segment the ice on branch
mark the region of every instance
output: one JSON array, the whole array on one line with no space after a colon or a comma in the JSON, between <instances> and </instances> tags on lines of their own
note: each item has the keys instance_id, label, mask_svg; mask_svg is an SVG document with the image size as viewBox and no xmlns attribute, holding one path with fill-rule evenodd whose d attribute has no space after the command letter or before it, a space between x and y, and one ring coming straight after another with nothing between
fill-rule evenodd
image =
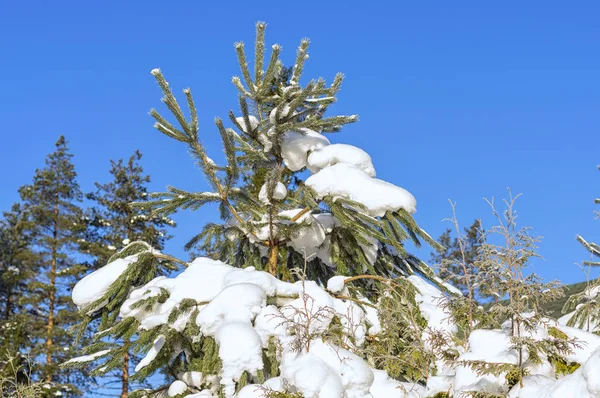
<instances>
[{"instance_id":1,"label":"ice on branch","mask_svg":"<svg viewBox=\"0 0 600 398\"><path fill-rule=\"evenodd\" d=\"M368 209L371 216L382 216L388 211L395 211L403 209L412 214L416 211L416 199L407 190L385 181L372 177L364 171L357 167L346 163L339 163L324 169L306 179L306 184L317 192L320 198L327 196L347 198L362 204Z\"/></svg>"}]
</instances>

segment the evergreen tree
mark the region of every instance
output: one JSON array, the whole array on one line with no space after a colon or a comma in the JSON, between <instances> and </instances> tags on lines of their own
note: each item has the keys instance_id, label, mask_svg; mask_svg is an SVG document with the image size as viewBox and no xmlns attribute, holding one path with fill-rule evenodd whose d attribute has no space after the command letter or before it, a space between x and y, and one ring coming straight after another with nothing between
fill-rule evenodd
<instances>
[{"instance_id":1,"label":"evergreen tree","mask_svg":"<svg viewBox=\"0 0 600 398\"><path fill-rule=\"evenodd\" d=\"M600 266L600 245L595 243L586 241L583 237L578 235L577 239L589 252L592 258L590 261L583 262L585 265L592 266ZM596 198L594 201L595 204L600 204L600 198ZM600 218L600 211L596 210L595 213L597 218ZM598 168L600 171L600 166Z\"/></svg>"},{"instance_id":2,"label":"evergreen tree","mask_svg":"<svg viewBox=\"0 0 600 398\"><path fill-rule=\"evenodd\" d=\"M483 232L480 220L475 220L470 227L464 228L462 232L455 227L456 236L452 239L452 229L447 229L442 233L438 239L438 243L443 246L445 250L431 253L430 263L437 266L439 270L439 277L447 281L460 290L465 296L469 295L470 287L467 279L477 274L477 270L475 267L479 247L482 243ZM456 216L448 221L456 222ZM452 204L453 209L454 211L454 204Z\"/></svg>"},{"instance_id":3,"label":"evergreen tree","mask_svg":"<svg viewBox=\"0 0 600 398\"><path fill-rule=\"evenodd\" d=\"M538 365L553 356L561 357L570 352L574 346L574 342L567 339L554 337L540 338L538 334L540 328L550 328L542 305L559 297L564 293L557 281L546 283L536 274L529 271L532 259L538 257L537 244L541 238L532 235L530 227L520 227L517 223L517 213L515 209L515 202L520 195L513 196L509 189L509 198L504 200L505 210L500 214L496 209L493 200L488 202L498 223L486 233L485 242L480 247L480 257L477 263L478 270L477 283L487 283L497 288L495 295L502 298L507 297L507 300L497 301L491 306L490 311L497 321L497 325L507 329L512 343L510 349L516 353L517 360L515 364L503 363L492 363L484 361L462 361L482 374L493 374L497 375L507 372L511 375L513 385L517 383L523 388L523 378L526 374L526 365Z\"/></svg>"},{"instance_id":4,"label":"evergreen tree","mask_svg":"<svg viewBox=\"0 0 600 398\"><path fill-rule=\"evenodd\" d=\"M64 386L65 383L81 381L79 372L61 372L58 365L69 356L68 348L74 338L66 329L81 319L70 300L69 291L86 269L77 259L77 243L85 229L81 205L82 195L76 179L76 173L65 138L61 136L56 143L56 150L46 158L46 167L36 170L32 184L21 187L19 191L33 227L33 244L37 258L34 268L34 274L30 280L28 294L24 297L31 313L29 328L34 335L34 358L40 359L39 372L46 382L55 384L57 388L74 389L73 385ZM53 388L45 391L51 395L55 392Z\"/></svg>"},{"instance_id":5,"label":"evergreen tree","mask_svg":"<svg viewBox=\"0 0 600 398\"><path fill-rule=\"evenodd\" d=\"M33 239L31 222L19 204L14 204L11 210L3 213L3 218L0 222L0 359L0 377L12 377L16 372L18 383L25 383L30 369L26 356L32 345L27 309L21 298L26 296L28 291L27 284L33 274L32 266L35 262L36 257L31 248Z\"/></svg>"},{"instance_id":6,"label":"evergreen tree","mask_svg":"<svg viewBox=\"0 0 600 398\"><path fill-rule=\"evenodd\" d=\"M586 273L588 277L588 283L586 288L583 292L570 296L562 309L563 313L572 312L572 316L568 320L568 326L575 326L600 335L600 279L589 281L589 267L600 267L600 245L586 240L578 234L577 239L586 249L589 253L590 257L590 261L584 261L583 265L588 268ZM596 198L593 203L600 204L600 198ZM596 217L600 219L600 211L595 211Z\"/></svg>"},{"instance_id":7,"label":"evergreen tree","mask_svg":"<svg viewBox=\"0 0 600 398\"><path fill-rule=\"evenodd\" d=\"M88 236L80 245L83 251L93 256L95 260L94 268L105 265L111 256L131 242L138 241L145 241L158 250L162 250L164 243L169 237L166 233L165 227L174 225L173 221L165 217L155 217L149 211L139 208L133 208L130 203L147 201L147 185L150 181L150 176L145 174L140 162L143 155L137 150L126 162L122 160L112 161L110 170L113 180L106 184L96 183L96 191L87 197L97 204L90 210ZM131 353L125 349L122 367L116 375L120 380L121 397L126 398L129 391L130 357ZM129 345L129 340L121 342L125 347Z\"/></svg>"},{"instance_id":8,"label":"evergreen tree","mask_svg":"<svg viewBox=\"0 0 600 398\"><path fill-rule=\"evenodd\" d=\"M340 131L343 125L357 121L356 115L329 117L325 115L341 86L343 75L339 73L329 87L322 78L300 86L300 78L307 58L308 39L302 40L289 82L272 85L282 66L278 58L282 47L274 44L270 59L265 63L264 23L257 23L254 71L249 70L242 42L235 44L243 78L233 77L233 83L239 91L240 116L230 111L231 129L218 117L215 122L225 148L226 164L218 165L209 157L199 138L197 110L190 89L183 90L190 113L188 120L160 70L151 71L164 94L163 101L177 122L178 128L153 109L150 113L156 120L155 127L164 134L185 144L207 179L212 192L189 192L170 186L168 192L151 194L149 201L135 203L136 208L152 210L157 216L166 216L178 210L195 210L209 203L217 205L223 223L210 223L188 243L187 248L197 247L232 265L254 273L264 269L259 278L276 277L290 282L299 279L293 270L304 269L302 283L304 289L304 279L323 284L336 273L355 276L348 281L362 286L361 293L372 296L376 280L419 274L438 282L430 268L405 250L403 242L409 238L418 245L423 240L437 247L433 239L419 228L412 216L416 208L415 198L402 188L376 178L369 154L351 145L331 144L324 134ZM132 342L132 350L149 353L138 366L134 378L143 379L159 369L166 369L169 375L186 378L186 371L201 371L206 381L216 377L223 365L219 346L213 336L201 332L193 320L209 302L183 297L169 288L169 279L152 279L157 272L176 263L186 266L191 265L159 252L147 244L133 242L111 257L108 264L79 283L72 297L89 319L100 319L99 338L82 352L87 355L67 363L68 368L92 361L99 362L93 374L104 374L120 366L123 351L113 347L101 338L125 339L137 336ZM318 312L294 327L301 341L297 345L308 350L313 336L311 321L325 315ZM269 346L264 353L273 365L259 377L275 376L278 371L275 347ZM252 378L246 372L235 376L235 390L242 387ZM232 386L217 386L223 395L232 396ZM414 300L413 290L404 294L398 289L402 300ZM301 293L307 315L310 298ZM134 396L153 395L145 390ZM103 284L92 289L92 280ZM313 174L305 179L305 169ZM165 387L154 392L165 393ZM415 315L413 306L408 316Z\"/></svg>"}]
</instances>

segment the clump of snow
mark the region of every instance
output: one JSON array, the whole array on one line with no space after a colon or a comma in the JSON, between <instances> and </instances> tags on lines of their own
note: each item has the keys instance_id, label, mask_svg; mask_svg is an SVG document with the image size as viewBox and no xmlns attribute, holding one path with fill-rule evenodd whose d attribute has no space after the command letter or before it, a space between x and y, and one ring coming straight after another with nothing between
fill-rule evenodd
<instances>
[{"instance_id":1,"label":"clump of snow","mask_svg":"<svg viewBox=\"0 0 600 398\"><path fill-rule=\"evenodd\" d=\"M215 335L215 339L219 346L219 357L221 358L223 367L220 383L224 386L224 392L227 397L233 396L235 389L235 383L244 371L248 371L251 374L255 376L257 371L263 368L262 355L262 343L259 335L251 325L243 322L234 321L224 323L220 326Z\"/></svg>"},{"instance_id":2,"label":"clump of snow","mask_svg":"<svg viewBox=\"0 0 600 398\"><path fill-rule=\"evenodd\" d=\"M340 320L343 330L353 337L345 342L349 347L359 346L364 342L367 330L380 328L376 314L370 314L353 302L335 298L315 281L283 282L266 273L253 268L237 269L221 262L200 257L192 262L186 270L174 278L159 277L142 287L133 290L121 309L122 317L134 317L140 321L140 327L145 329L167 325L181 332L190 315L183 321L168 322L169 315L183 299L195 299L199 313L195 320L204 336L213 336L219 347L218 353L223 366L219 375L204 375L199 372L186 372L179 375L180 383L174 384L181 393L189 386L200 388L208 384L221 386L226 397L233 397L239 377L246 371L253 375L263 368L263 348L267 347L270 339L275 338L281 348L280 378L268 380L262 385L269 388L301 392L307 397L341 398L368 397L373 386L373 371L364 360L347 350L321 340L318 336L327 331L334 317ZM152 362L166 343L166 337L162 334L136 368L137 372ZM164 303L157 303L151 308L132 308L133 304L153 295L164 294L165 290L169 294ZM292 344L297 325L306 325L310 340L310 351L302 345ZM261 396L259 387L243 389L244 397ZM276 298L277 305L267 304L268 296ZM218 377L216 382L209 382L210 377ZM343 283L343 277L337 279Z\"/></svg>"},{"instance_id":3,"label":"clump of snow","mask_svg":"<svg viewBox=\"0 0 600 398\"><path fill-rule=\"evenodd\" d=\"M306 353L293 358L293 360L288 360L283 362L281 376L287 384L291 385L306 398L340 398L344 397L344 388L341 380L331 367L326 364L322 359L311 353Z\"/></svg>"},{"instance_id":4,"label":"clump of snow","mask_svg":"<svg viewBox=\"0 0 600 398\"><path fill-rule=\"evenodd\" d=\"M72 296L73 302L81 309L90 305L103 297L109 289L112 284L122 275L133 262L137 261L138 255L133 255L124 258L118 259L110 263L86 276L77 283L73 289ZM101 304L98 308L94 308L91 312L99 309L103 306Z\"/></svg>"},{"instance_id":5,"label":"clump of snow","mask_svg":"<svg viewBox=\"0 0 600 398\"><path fill-rule=\"evenodd\" d=\"M204 307L201 310L196 319L196 323L200 326L201 332L205 335L212 336L221 325L231 321L243 322L251 326L251 322L266 304L266 293L260 286L250 283L241 283L226 287Z\"/></svg>"},{"instance_id":6,"label":"clump of snow","mask_svg":"<svg viewBox=\"0 0 600 398\"><path fill-rule=\"evenodd\" d=\"M135 370L136 372L148 365L154 360L164 345L165 341L165 336L159 335L155 340L152 346L144 358L136 365Z\"/></svg>"},{"instance_id":7,"label":"clump of snow","mask_svg":"<svg viewBox=\"0 0 600 398\"><path fill-rule=\"evenodd\" d=\"M278 181L273 192L272 198L276 200L282 200L286 198L287 194L287 189L285 185ZM271 203L270 199L268 196L267 185L265 182L261 188L259 192L259 199L262 203L269 204Z\"/></svg>"},{"instance_id":8,"label":"clump of snow","mask_svg":"<svg viewBox=\"0 0 600 398\"><path fill-rule=\"evenodd\" d=\"M586 362L589 359L593 352L600 348L600 336L577 328L559 324L552 325L565 334L571 339L575 339L578 344L576 347L572 347L572 352L565 354L564 357L569 361L576 362L582 364Z\"/></svg>"},{"instance_id":9,"label":"clump of snow","mask_svg":"<svg viewBox=\"0 0 600 398\"><path fill-rule=\"evenodd\" d=\"M307 259L312 257L318 250L325 240L326 236L326 229L320 221L309 213L306 213L296 220L296 223L300 223L304 222L310 225L309 227L301 229L296 235L291 238L287 245L292 247L296 251L303 254ZM291 219L299 214L304 209L294 209L280 212L279 217L286 217Z\"/></svg>"},{"instance_id":10,"label":"clump of snow","mask_svg":"<svg viewBox=\"0 0 600 398\"><path fill-rule=\"evenodd\" d=\"M252 115L248 115L249 122L250 124L250 128L247 127L244 117L236 117L236 121L242 128L245 133L249 133L255 130L259 125L259 121L256 117Z\"/></svg>"},{"instance_id":11,"label":"clump of snow","mask_svg":"<svg viewBox=\"0 0 600 398\"><path fill-rule=\"evenodd\" d=\"M523 381L524 385L522 389L518 384L512 389L508 395L509 398L563 398L567 397L588 398L596 398L600 397L600 350L594 350L589 358L584 365L571 374L560 378L558 380L546 376L538 375L526 376Z\"/></svg>"},{"instance_id":12,"label":"clump of snow","mask_svg":"<svg viewBox=\"0 0 600 398\"><path fill-rule=\"evenodd\" d=\"M332 144L312 151L308 157L307 161L309 170L314 174L324 168L340 163L348 163L362 170L371 177L375 177L376 173L372 163L371 157L362 149L351 145L343 144Z\"/></svg>"},{"instance_id":13,"label":"clump of snow","mask_svg":"<svg viewBox=\"0 0 600 398\"><path fill-rule=\"evenodd\" d=\"M90 362L105 355L111 351L110 349L105 349L107 350L102 350L95 353L78 357L73 358L65 362L65 364L73 363L86 362Z\"/></svg>"},{"instance_id":14,"label":"clump of snow","mask_svg":"<svg viewBox=\"0 0 600 398\"><path fill-rule=\"evenodd\" d=\"M183 381L177 380L176 379L169 387L167 392L169 397L173 397L183 393L188 390L187 389L187 385Z\"/></svg>"},{"instance_id":15,"label":"clump of snow","mask_svg":"<svg viewBox=\"0 0 600 398\"><path fill-rule=\"evenodd\" d=\"M184 372L178 375L178 379L182 381L188 385L191 386L199 388L202 386L203 378L203 376L201 372L195 371L187 371L189 372Z\"/></svg>"},{"instance_id":16,"label":"clump of snow","mask_svg":"<svg viewBox=\"0 0 600 398\"><path fill-rule=\"evenodd\" d=\"M345 276L335 276L331 278L330 278L327 283L327 290L333 293L338 293L342 291L345 285L344 282L346 278Z\"/></svg>"},{"instance_id":17,"label":"clump of snow","mask_svg":"<svg viewBox=\"0 0 600 398\"><path fill-rule=\"evenodd\" d=\"M419 306L420 311L423 317L427 320L428 328L435 330L439 330L450 333L454 333L458 330L451 318L451 313L447 310L443 304L447 300L439 289L425 281L424 279L416 275L412 275L407 278L418 290L415 299Z\"/></svg>"},{"instance_id":18,"label":"clump of snow","mask_svg":"<svg viewBox=\"0 0 600 398\"><path fill-rule=\"evenodd\" d=\"M512 346L509 333L503 330L474 330L469 337L469 344L470 350L459 357L458 361L483 361L497 363L517 364L518 359L517 353L509 348ZM493 394L502 395L506 393L506 386L505 373L498 376L490 375L486 375L480 376L468 366L457 366L453 386L453 391L454 395L465 394L470 391L481 391Z\"/></svg>"},{"instance_id":19,"label":"clump of snow","mask_svg":"<svg viewBox=\"0 0 600 398\"><path fill-rule=\"evenodd\" d=\"M290 170L295 171L301 170L302 168L306 167L308 152L317 149L322 148L330 144L329 140L320 133L304 128L299 131L291 131L285 132L282 136L281 153L284 163Z\"/></svg>"},{"instance_id":20,"label":"clump of snow","mask_svg":"<svg viewBox=\"0 0 600 398\"><path fill-rule=\"evenodd\" d=\"M373 369L374 381L370 389L370 392L373 398L420 398L425 396L425 388L417 383L400 382L390 378L385 371Z\"/></svg>"},{"instance_id":21,"label":"clump of snow","mask_svg":"<svg viewBox=\"0 0 600 398\"><path fill-rule=\"evenodd\" d=\"M374 178L358 167L345 163L339 163L332 166L327 167L306 179L306 185L314 189L320 198L327 196L342 197L358 202L365 206L371 216L382 216L388 211L396 211L402 208L413 214L416 210L416 200L413 195L404 189L388 182Z\"/></svg>"}]
</instances>

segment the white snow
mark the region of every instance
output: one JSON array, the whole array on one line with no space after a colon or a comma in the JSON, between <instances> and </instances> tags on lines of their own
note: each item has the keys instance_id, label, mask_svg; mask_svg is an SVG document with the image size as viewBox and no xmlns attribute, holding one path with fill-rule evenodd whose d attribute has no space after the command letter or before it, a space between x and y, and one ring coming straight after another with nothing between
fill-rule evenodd
<instances>
[{"instance_id":1,"label":"white snow","mask_svg":"<svg viewBox=\"0 0 600 398\"><path fill-rule=\"evenodd\" d=\"M282 136L281 153L284 163L290 170L295 171L301 170L303 168L307 165L307 160L308 152L317 149L322 148L330 144L329 140L326 137L319 133L308 129L302 129L301 132L293 131L285 132Z\"/></svg>"},{"instance_id":2,"label":"white snow","mask_svg":"<svg viewBox=\"0 0 600 398\"><path fill-rule=\"evenodd\" d=\"M383 216L386 211L396 211L402 208L411 213L416 212L416 200L413 195L404 189L390 183L370 176L358 167L345 163L339 163L323 169L317 173L307 178L306 185L314 189L320 198L327 196L340 197L346 198L362 204L368 209L371 216Z\"/></svg>"},{"instance_id":3,"label":"white snow","mask_svg":"<svg viewBox=\"0 0 600 398\"><path fill-rule=\"evenodd\" d=\"M600 350L595 350L591 355L584 365L571 374L560 378L558 380L545 376L538 375L526 376L523 381L525 386L521 389L518 384L508 393L508 398L600 398Z\"/></svg>"},{"instance_id":4,"label":"white snow","mask_svg":"<svg viewBox=\"0 0 600 398\"><path fill-rule=\"evenodd\" d=\"M9 272L18 275L20 273L20 269L17 267L13 266L9 266L8 268L7 266L7 272Z\"/></svg>"},{"instance_id":5,"label":"white snow","mask_svg":"<svg viewBox=\"0 0 600 398\"><path fill-rule=\"evenodd\" d=\"M176 380L169 386L168 391L168 395L169 397L173 397L183 393L187 390L187 385L183 381L177 380Z\"/></svg>"},{"instance_id":6,"label":"white snow","mask_svg":"<svg viewBox=\"0 0 600 398\"><path fill-rule=\"evenodd\" d=\"M76 357L69 360L65 362L65 364L72 363L85 362L89 362L101 357L105 355L111 351L110 349L105 349L107 350L102 350L92 354Z\"/></svg>"},{"instance_id":7,"label":"white snow","mask_svg":"<svg viewBox=\"0 0 600 398\"><path fill-rule=\"evenodd\" d=\"M281 182L277 182L273 194L272 198L276 200L282 200L286 198L287 194L287 189L285 185ZM269 204L271 203L270 199L268 196L267 185L265 182L261 188L259 192L259 199L262 203Z\"/></svg>"},{"instance_id":8,"label":"white snow","mask_svg":"<svg viewBox=\"0 0 600 398\"><path fill-rule=\"evenodd\" d=\"M417 288L418 292L415 298L419 306L420 311L423 317L427 320L429 329L440 330L451 333L455 333L457 329L451 318L450 312L442 307L446 299L441 291L427 282L419 276L415 275L411 275L407 279Z\"/></svg>"},{"instance_id":9,"label":"white snow","mask_svg":"<svg viewBox=\"0 0 600 398\"><path fill-rule=\"evenodd\" d=\"M233 321L241 322L251 325L251 322L266 304L266 292L259 286L252 283L239 283L226 287L207 305L201 309L196 319L196 323L200 326L201 332L205 335L212 336L222 324Z\"/></svg>"},{"instance_id":10,"label":"white snow","mask_svg":"<svg viewBox=\"0 0 600 398\"><path fill-rule=\"evenodd\" d=\"M373 369L374 378L374 382L370 389L373 398L420 398L424 396L425 388L421 385L414 383L400 382L390 378L385 371L381 370Z\"/></svg>"},{"instance_id":11,"label":"white snow","mask_svg":"<svg viewBox=\"0 0 600 398\"><path fill-rule=\"evenodd\" d=\"M235 383L244 370L255 376L258 370L263 368L262 355L262 343L259 335L250 324L243 322L233 321L223 323L216 332L215 339L219 346L219 356L222 360L223 368L221 375L221 383L224 387L224 392L227 397L233 396L235 389Z\"/></svg>"},{"instance_id":12,"label":"white snow","mask_svg":"<svg viewBox=\"0 0 600 398\"><path fill-rule=\"evenodd\" d=\"M174 278L160 277L133 291L121 309L122 317L134 316L141 321L141 328L151 328L167 323L170 312L186 297L198 301L199 314L195 320L204 336L214 336L219 348L219 356L223 365L217 384L222 386L226 397L234 397L236 381L245 370L254 376L263 366L263 347L267 347L270 338L275 338L283 349L281 363L281 378L265 382L265 386L301 391L306 397L369 397L373 381L373 371L362 359L349 351L322 341L318 336L327 330L335 315L343 327L355 340L344 343L350 346L362 345L369 327L379 328L376 314L368 314L355 303L334 298L322 287L313 281L290 283L283 282L266 273L253 268L237 269L221 262L199 257L191 263L187 269ZM311 339L310 350L292 351L293 325L306 324L307 316L311 319L309 329ZM174 384L179 388L185 385L200 388L209 379L198 372L186 372L179 375L180 383ZM133 303L165 291L170 294L165 302L150 309L141 308L131 309ZM161 335L143 359L136 367L136 372L150 364L156 357L165 343L165 336ZM267 297L277 297L283 294L276 305L267 305ZM256 389L245 388L244 396L252 397ZM183 327L179 320L169 326L181 331Z\"/></svg>"},{"instance_id":13,"label":"white snow","mask_svg":"<svg viewBox=\"0 0 600 398\"><path fill-rule=\"evenodd\" d=\"M203 380L203 376L201 372L195 371L187 371L189 372L184 372L178 375L178 379L182 381L188 385L193 387L200 388L202 385Z\"/></svg>"},{"instance_id":14,"label":"white snow","mask_svg":"<svg viewBox=\"0 0 600 398\"><path fill-rule=\"evenodd\" d=\"M346 278L345 276L335 276L329 279L327 283L327 290L333 293L338 293L342 291L345 285L344 282Z\"/></svg>"},{"instance_id":15,"label":"white snow","mask_svg":"<svg viewBox=\"0 0 600 398\"><path fill-rule=\"evenodd\" d=\"M148 365L154 360L164 345L165 341L165 336L161 335L154 340L153 347L152 346L144 358L136 365L135 370L136 372Z\"/></svg>"},{"instance_id":16,"label":"white snow","mask_svg":"<svg viewBox=\"0 0 600 398\"><path fill-rule=\"evenodd\" d=\"M245 133L248 133L255 130L258 126L259 125L259 121L256 117L252 115L247 115L250 117L248 117L250 125L250 130L246 124L244 117L236 117L237 122L242 128Z\"/></svg>"},{"instance_id":17,"label":"white snow","mask_svg":"<svg viewBox=\"0 0 600 398\"><path fill-rule=\"evenodd\" d=\"M86 276L77 283L73 289L72 296L73 302L81 309L89 305L102 298L107 292L112 284L126 271L130 264L137 261L137 255L132 255L112 262ZM103 306L99 304L98 308L94 308L90 312L97 310Z\"/></svg>"},{"instance_id":18,"label":"white snow","mask_svg":"<svg viewBox=\"0 0 600 398\"><path fill-rule=\"evenodd\" d=\"M309 170L314 174L324 168L340 163L345 163L350 164L362 170L371 177L375 177L376 173L372 163L371 157L362 149L351 145L343 144L332 144L312 151L308 157L307 161Z\"/></svg>"}]
</instances>

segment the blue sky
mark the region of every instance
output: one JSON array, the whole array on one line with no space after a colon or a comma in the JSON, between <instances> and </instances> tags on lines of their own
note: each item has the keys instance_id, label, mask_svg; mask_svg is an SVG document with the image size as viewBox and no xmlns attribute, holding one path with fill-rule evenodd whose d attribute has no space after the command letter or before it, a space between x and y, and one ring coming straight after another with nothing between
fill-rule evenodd
<instances>
[{"instance_id":1,"label":"blue sky","mask_svg":"<svg viewBox=\"0 0 600 398\"><path fill-rule=\"evenodd\" d=\"M542 276L575 283L583 278L574 263L587 257L574 238L579 232L591 240L600 240L600 221L593 220L593 198L600 195L600 143L598 136L600 101L600 27L597 22L600 6L594 2L525 2L493 6L486 2L382 2L192 2L118 2L30 1L5 3L0 19L1 83L0 116L3 149L0 159L0 208L6 209L18 198L17 187L29 181L61 133L69 138L82 188L89 192L95 181L108 179L109 159L130 156L136 148L144 153L143 165L153 178L151 190L162 190L167 184L194 191L208 188L183 146L154 131L147 110L160 104L161 95L148 71L160 66L175 89L193 88L199 110L203 141L216 161L222 156L213 116L225 116L236 104L236 91L229 81L238 71L233 42L240 40L252 45L255 21L268 21L267 41L284 45L284 62L292 64L299 39L310 36L312 43L304 77L332 77L340 70L348 77L332 112L359 114L361 120L330 140L360 146L372 155L379 177L406 188L416 196L418 203L417 222L436 237L448 226L440 221L451 214L447 199L456 200L459 218L465 226L480 216L488 227L491 220L483 197L504 197L506 186L524 194L518 205L522 224L531 225L544 239L539 249L546 260L535 264ZM184 257L182 245L215 215L209 210L174 216L180 224L166 250Z\"/></svg>"}]
</instances>

